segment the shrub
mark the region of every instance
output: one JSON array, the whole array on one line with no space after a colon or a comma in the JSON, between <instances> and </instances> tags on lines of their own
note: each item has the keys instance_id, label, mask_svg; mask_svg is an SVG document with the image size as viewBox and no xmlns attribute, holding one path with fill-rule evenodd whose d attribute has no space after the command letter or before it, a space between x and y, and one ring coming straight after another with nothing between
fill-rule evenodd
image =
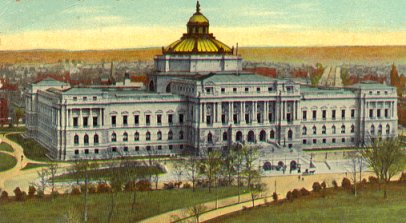
<instances>
[{"instance_id":1,"label":"shrub","mask_svg":"<svg viewBox=\"0 0 406 223\"><path fill-rule=\"evenodd\" d=\"M180 188L180 187L182 184L182 182L178 182L174 183L174 185L175 187Z\"/></svg>"},{"instance_id":2,"label":"shrub","mask_svg":"<svg viewBox=\"0 0 406 223\"><path fill-rule=\"evenodd\" d=\"M341 184L344 189L351 189L352 188L351 185L351 181L347 178L343 178L342 183Z\"/></svg>"},{"instance_id":3,"label":"shrub","mask_svg":"<svg viewBox=\"0 0 406 223\"><path fill-rule=\"evenodd\" d=\"M136 184L136 189L140 191L148 191L152 190L151 183L150 181L146 180L140 180L142 181L138 181Z\"/></svg>"},{"instance_id":4,"label":"shrub","mask_svg":"<svg viewBox=\"0 0 406 223\"><path fill-rule=\"evenodd\" d=\"M0 200L1 200L5 201L9 199L8 194L6 191L2 191L0 198Z\"/></svg>"},{"instance_id":5,"label":"shrub","mask_svg":"<svg viewBox=\"0 0 406 223\"><path fill-rule=\"evenodd\" d=\"M338 184L336 180L333 180L332 183L333 186L336 190L338 188Z\"/></svg>"},{"instance_id":6,"label":"shrub","mask_svg":"<svg viewBox=\"0 0 406 223\"><path fill-rule=\"evenodd\" d=\"M34 197L34 196L36 192L36 188L33 186L29 186L28 193L28 197L30 198Z\"/></svg>"},{"instance_id":7,"label":"shrub","mask_svg":"<svg viewBox=\"0 0 406 223\"><path fill-rule=\"evenodd\" d=\"M37 190L37 197L42 198L43 198L45 194L44 191L40 190Z\"/></svg>"},{"instance_id":8,"label":"shrub","mask_svg":"<svg viewBox=\"0 0 406 223\"><path fill-rule=\"evenodd\" d=\"M275 202L278 201L278 195L275 191L272 195L272 197Z\"/></svg>"},{"instance_id":9,"label":"shrub","mask_svg":"<svg viewBox=\"0 0 406 223\"><path fill-rule=\"evenodd\" d=\"M21 190L19 187L16 187L14 191L15 196L15 200L18 201L25 201L26 197L26 193L22 191Z\"/></svg>"},{"instance_id":10,"label":"shrub","mask_svg":"<svg viewBox=\"0 0 406 223\"><path fill-rule=\"evenodd\" d=\"M377 177L371 176L369 176L368 179L370 183L378 183L379 182Z\"/></svg>"},{"instance_id":11,"label":"shrub","mask_svg":"<svg viewBox=\"0 0 406 223\"><path fill-rule=\"evenodd\" d=\"M361 182L361 185L366 185L367 183L367 181L364 177Z\"/></svg>"},{"instance_id":12,"label":"shrub","mask_svg":"<svg viewBox=\"0 0 406 223\"><path fill-rule=\"evenodd\" d=\"M286 199L289 201L293 201L292 191L291 193L291 191L288 191L286 195Z\"/></svg>"},{"instance_id":13,"label":"shrub","mask_svg":"<svg viewBox=\"0 0 406 223\"><path fill-rule=\"evenodd\" d=\"M135 191L136 189L136 183L134 181L130 181L126 183L124 187L124 191L131 192L131 191Z\"/></svg>"},{"instance_id":14,"label":"shrub","mask_svg":"<svg viewBox=\"0 0 406 223\"><path fill-rule=\"evenodd\" d=\"M93 184L92 184L88 186L88 191L90 194L94 194L97 193L97 187Z\"/></svg>"},{"instance_id":15,"label":"shrub","mask_svg":"<svg viewBox=\"0 0 406 223\"><path fill-rule=\"evenodd\" d=\"M316 192L320 192L322 188L319 182L314 182L312 186L313 191Z\"/></svg>"},{"instance_id":16,"label":"shrub","mask_svg":"<svg viewBox=\"0 0 406 223\"><path fill-rule=\"evenodd\" d=\"M298 189L294 189L292 192L292 195L293 199L299 198L301 194L299 190Z\"/></svg>"},{"instance_id":17,"label":"shrub","mask_svg":"<svg viewBox=\"0 0 406 223\"><path fill-rule=\"evenodd\" d=\"M310 193L306 188L302 188L300 191L300 192L302 196L306 196L310 195Z\"/></svg>"},{"instance_id":18,"label":"shrub","mask_svg":"<svg viewBox=\"0 0 406 223\"><path fill-rule=\"evenodd\" d=\"M188 189L192 188L191 184L187 183L186 182L183 186L183 188Z\"/></svg>"},{"instance_id":19,"label":"shrub","mask_svg":"<svg viewBox=\"0 0 406 223\"><path fill-rule=\"evenodd\" d=\"M402 172L402 173L398 181L400 183L406 183L406 172Z\"/></svg>"},{"instance_id":20,"label":"shrub","mask_svg":"<svg viewBox=\"0 0 406 223\"><path fill-rule=\"evenodd\" d=\"M328 187L327 186L325 182L324 180L321 184L322 189L324 190Z\"/></svg>"},{"instance_id":21,"label":"shrub","mask_svg":"<svg viewBox=\"0 0 406 223\"><path fill-rule=\"evenodd\" d=\"M73 195L80 195L81 193L80 189L77 187L73 187L70 194Z\"/></svg>"},{"instance_id":22,"label":"shrub","mask_svg":"<svg viewBox=\"0 0 406 223\"><path fill-rule=\"evenodd\" d=\"M97 192L100 193L107 193L111 192L111 188L110 185L109 185L106 183L99 183L97 187Z\"/></svg>"},{"instance_id":23,"label":"shrub","mask_svg":"<svg viewBox=\"0 0 406 223\"><path fill-rule=\"evenodd\" d=\"M52 192L51 193L50 195L54 198L58 197L59 196L59 192L56 190Z\"/></svg>"},{"instance_id":24,"label":"shrub","mask_svg":"<svg viewBox=\"0 0 406 223\"><path fill-rule=\"evenodd\" d=\"M174 184L171 182L167 183L164 183L164 189L168 190L173 189L175 188Z\"/></svg>"}]
</instances>

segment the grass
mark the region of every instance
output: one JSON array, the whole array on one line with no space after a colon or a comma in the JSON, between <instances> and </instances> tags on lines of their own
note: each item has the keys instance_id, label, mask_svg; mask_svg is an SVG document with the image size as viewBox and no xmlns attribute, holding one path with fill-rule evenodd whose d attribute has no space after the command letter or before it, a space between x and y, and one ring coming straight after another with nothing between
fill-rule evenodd
<instances>
[{"instance_id":1,"label":"grass","mask_svg":"<svg viewBox=\"0 0 406 223\"><path fill-rule=\"evenodd\" d=\"M27 163L27 165L23 168L21 169L23 170L27 170L37 168L43 167L47 167L50 165L46 164L32 163Z\"/></svg>"},{"instance_id":2,"label":"grass","mask_svg":"<svg viewBox=\"0 0 406 223\"><path fill-rule=\"evenodd\" d=\"M213 223L223 222L226 223L233 223L254 222L258 223L275 222L360 222L400 222L406 219L406 185L395 183L389 186L388 191L389 197L385 200L383 197L383 192L377 190L376 186L368 186L369 188L363 189L357 197L346 191L341 190L328 193L326 197L316 196L304 197L292 202L284 202L280 204L260 207L220 217L208 222Z\"/></svg>"},{"instance_id":3,"label":"grass","mask_svg":"<svg viewBox=\"0 0 406 223\"><path fill-rule=\"evenodd\" d=\"M49 161L48 157L46 155L48 152L46 148L45 148L34 140L33 139L25 138L22 137L21 134L14 134L6 136L9 138L9 139L19 144L23 148L25 156L32 160L41 161Z\"/></svg>"},{"instance_id":4,"label":"grass","mask_svg":"<svg viewBox=\"0 0 406 223\"><path fill-rule=\"evenodd\" d=\"M25 132L26 130L26 128L24 127L0 127L0 134L3 134L13 132Z\"/></svg>"},{"instance_id":5,"label":"grass","mask_svg":"<svg viewBox=\"0 0 406 223\"><path fill-rule=\"evenodd\" d=\"M33 223L54 222L60 222L63 217L67 212L74 213L81 216L83 209L83 195L64 195L57 198L53 201L45 199L40 200L35 198L25 201L24 203L12 201L0 205L0 223L27 222ZM134 222L163 213L181 208L188 207L196 204L215 200L216 194L213 192L208 194L208 189L199 189L193 193L191 189L183 189L179 190L162 190L147 192L137 192L136 212L132 213L132 222ZM107 222L107 220L110 204L111 194L89 194L89 222ZM123 222L129 222L129 218L131 206L132 193L128 192L123 192L118 194L117 199L117 208L112 221L116 223ZM237 188L233 187L219 189L218 198L224 198L237 194Z\"/></svg>"},{"instance_id":6,"label":"grass","mask_svg":"<svg viewBox=\"0 0 406 223\"><path fill-rule=\"evenodd\" d=\"M105 179L109 177L110 176L112 172L111 168L107 169L100 169L90 170L88 173L89 179L97 180L101 179ZM142 166L138 166L140 167L134 167L135 169L134 174L140 175L144 175L148 173L149 172L154 173L154 171L158 171L160 174L164 172L160 169L156 167ZM74 173L68 173L55 177L55 181L58 182L76 181L76 177ZM116 167L114 168L119 170L117 171L120 171L120 169L129 168L127 167ZM80 179L81 181L85 179ZM116 172L115 169L114 172Z\"/></svg>"},{"instance_id":7,"label":"grass","mask_svg":"<svg viewBox=\"0 0 406 223\"><path fill-rule=\"evenodd\" d=\"M4 153L0 153L0 171L5 171L12 168L16 165L17 161L14 156L9 155Z\"/></svg>"},{"instance_id":8,"label":"grass","mask_svg":"<svg viewBox=\"0 0 406 223\"><path fill-rule=\"evenodd\" d=\"M10 152L14 152L14 150L9 144L2 142L0 145L0 151Z\"/></svg>"}]
</instances>

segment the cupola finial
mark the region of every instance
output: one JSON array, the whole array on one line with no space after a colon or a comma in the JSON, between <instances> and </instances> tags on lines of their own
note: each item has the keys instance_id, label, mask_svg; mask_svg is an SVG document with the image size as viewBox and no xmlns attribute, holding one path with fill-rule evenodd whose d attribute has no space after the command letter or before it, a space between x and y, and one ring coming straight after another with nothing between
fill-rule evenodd
<instances>
[{"instance_id":1,"label":"cupola finial","mask_svg":"<svg viewBox=\"0 0 406 223\"><path fill-rule=\"evenodd\" d=\"M199 0L197 0L196 8L196 12L199 13L200 13L200 5Z\"/></svg>"}]
</instances>

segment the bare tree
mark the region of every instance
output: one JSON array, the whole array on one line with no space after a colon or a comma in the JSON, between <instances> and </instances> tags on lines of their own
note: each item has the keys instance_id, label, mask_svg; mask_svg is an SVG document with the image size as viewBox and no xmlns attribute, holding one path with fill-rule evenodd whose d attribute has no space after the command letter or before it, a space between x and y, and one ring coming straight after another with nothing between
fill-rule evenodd
<instances>
[{"instance_id":1,"label":"bare tree","mask_svg":"<svg viewBox=\"0 0 406 223\"><path fill-rule=\"evenodd\" d=\"M247 185L250 186L252 182L251 182L254 177L258 174L258 170L256 167L255 163L258 158L258 147L253 147L243 146L242 149L244 166L243 173L246 178L247 182Z\"/></svg>"},{"instance_id":2,"label":"bare tree","mask_svg":"<svg viewBox=\"0 0 406 223\"><path fill-rule=\"evenodd\" d=\"M48 186L48 180L49 172L46 168L42 168L39 172L38 170L37 173L39 179L38 183L32 183L32 185L38 188L37 193L39 197L45 196L44 195L46 190Z\"/></svg>"},{"instance_id":3,"label":"bare tree","mask_svg":"<svg viewBox=\"0 0 406 223\"><path fill-rule=\"evenodd\" d=\"M58 164L54 163L52 163L51 165L50 163L48 170L49 168L49 172L48 172L50 176L49 181L49 183L51 187L51 194L53 199L55 196L55 179L57 172L58 168Z\"/></svg>"},{"instance_id":4,"label":"bare tree","mask_svg":"<svg viewBox=\"0 0 406 223\"><path fill-rule=\"evenodd\" d=\"M213 183L217 178L218 171L220 170L221 164L221 153L218 151L214 151L210 152L207 152L206 158L202 160L203 170L203 174L207 179L209 188L209 192L211 192L212 185Z\"/></svg>"},{"instance_id":5,"label":"bare tree","mask_svg":"<svg viewBox=\"0 0 406 223\"><path fill-rule=\"evenodd\" d=\"M237 144L231 149L234 151L235 155L234 169L235 169L237 177L238 198L238 202L239 204L241 200L240 191L242 182L241 178L242 179L241 175L242 175L243 164L244 158L242 150L242 146L241 144Z\"/></svg>"},{"instance_id":6,"label":"bare tree","mask_svg":"<svg viewBox=\"0 0 406 223\"><path fill-rule=\"evenodd\" d=\"M198 223L200 222L200 216L209 209L203 204L197 204L193 206L192 206L187 209L189 216L193 216L195 218L195 222Z\"/></svg>"},{"instance_id":7,"label":"bare tree","mask_svg":"<svg viewBox=\"0 0 406 223\"><path fill-rule=\"evenodd\" d=\"M177 179L177 183L179 189L180 185L180 184L182 180L182 176L183 176L185 172L184 165L184 160L182 159L178 160L176 160L173 165L173 173L176 175Z\"/></svg>"},{"instance_id":8,"label":"bare tree","mask_svg":"<svg viewBox=\"0 0 406 223\"><path fill-rule=\"evenodd\" d=\"M188 178L192 183L192 189L194 193L196 186L196 182L199 178L200 177L200 173L199 173L201 162L200 164L200 159L194 156L191 157L184 161L185 171Z\"/></svg>"},{"instance_id":9,"label":"bare tree","mask_svg":"<svg viewBox=\"0 0 406 223\"><path fill-rule=\"evenodd\" d=\"M361 154L357 151L352 151L347 153L347 158L349 158L351 162L351 171L350 169L351 175L351 179L353 183L354 192L354 196L357 196L357 174L359 170L361 172L358 174L361 174L362 168L362 158Z\"/></svg>"},{"instance_id":10,"label":"bare tree","mask_svg":"<svg viewBox=\"0 0 406 223\"><path fill-rule=\"evenodd\" d=\"M392 177L399 173L403 170L406 159L405 151L404 151L398 138L391 138L383 139L380 137L374 139L371 148L367 148L362 151L362 156L373 170L379 181L379 183L384 183L384 198L387 198L387 185L390 181Z\"/></svg>"}]
</instances>

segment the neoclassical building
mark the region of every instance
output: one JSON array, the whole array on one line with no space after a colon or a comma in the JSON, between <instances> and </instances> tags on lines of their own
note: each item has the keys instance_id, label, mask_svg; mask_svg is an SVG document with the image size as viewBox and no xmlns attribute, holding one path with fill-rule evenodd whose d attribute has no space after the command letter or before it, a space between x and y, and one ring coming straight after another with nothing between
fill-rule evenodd
<instances>
[{"instance_id":1,"label":"neoclassical building","mask_svg":"<svg viewBox=\"0 0 406 223\"><path fill-rule=\"evenodd\" d=\"M209 29L209 20L202 14L198 3L194 14L187 23L187 31L180 39L162 49L162 55L155 57L155 72L149 76L149 84L145 90L140 90L127 85L115 86L70 87L68 84L49 79L31 85L25 94L27 135L31 137L49 149L51 157L58 160L69 160L81 158L106 158L124 155L134 156L179 154L189 150L198 154L204 151L224 149L235 143L264 143L266 149L273 147L279 149L287 148L306 149L331 148L362 146L370 142L371 138L378 136L388 137L397 135L397 96L395 88L371 82L362 83L346 88L317 88L301 85L292 80L278 79L242 72L242 58L236 54L236 50L216 39Z\"/></svg>"}]
</instances>

